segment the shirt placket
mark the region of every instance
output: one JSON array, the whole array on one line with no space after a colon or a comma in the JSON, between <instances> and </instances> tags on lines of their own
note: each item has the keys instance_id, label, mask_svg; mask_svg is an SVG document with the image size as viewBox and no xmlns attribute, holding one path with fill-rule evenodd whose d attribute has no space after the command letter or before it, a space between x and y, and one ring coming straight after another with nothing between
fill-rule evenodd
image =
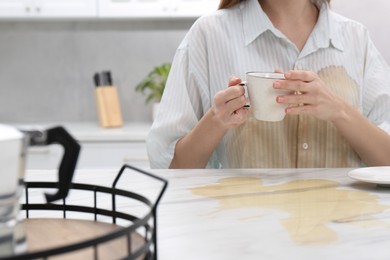
<instances>
[{"instance_id":1,"label":"shirt placket","mask_svg":"<svg viewBox=\"0 0 390 260\"><path fill-rule=\"evenodd\" d=\"M308 157L310 150L310 145L309 141L307 137L308 135L307 130L308 132L308 123L307 116L302 115L298 115L298 121L297 142L297 160L296 164L298 168L304 167L308 167L307 165Z\"/></svg>"},{"instance_id":2,"label":"shirt placket","mask_svg":"<svg viewBox=\"0 0 390 260\"><path fill-rule=\"evenodd\" d=\"M307 165L308 157L310 149L310 144L308 138L308 116L300 115L298 115L298 123L297 140L296 144L297 144L296 150L297 148L296 155L296 164L298 168L304 167L308 167ZM294 65L294 70L306 70L303 59L301 58L302 59L297 59L297 60ZM295 94L300 95L299 91Z\"/></svg>"}]
</instances>

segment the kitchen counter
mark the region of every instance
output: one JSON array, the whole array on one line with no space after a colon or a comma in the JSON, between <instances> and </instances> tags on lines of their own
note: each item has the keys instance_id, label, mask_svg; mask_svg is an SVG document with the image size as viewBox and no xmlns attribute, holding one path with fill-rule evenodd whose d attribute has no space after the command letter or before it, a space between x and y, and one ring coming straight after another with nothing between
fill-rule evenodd
<instances>
[{"instance_id":1,"label":"kitchen counter","mask_svg":"<svg viewBox=\"0 0 390 260\"><path fill-rule=\"evenodd\" d=\"M18 127L31 128L44 128L57 126L61 125L69 131L74 138L81 142L105 142L128 141L134 142L141 141L145 141L151 126L151 123L125 123L122 127L110 128L106 128L100 127L98 123L94 122L63 122L59 123L53 122L45 122L37 124L13 124Z\"/></svg>"},{"instance_id":2,"label":"kitchen counter","mask_svg":"<svg viewBox=\"0 0 390 260\"><path fill-rule=\"evenodd\" d=\"M57 126L63 126L81 145L81 150L77 165L77 169L107 169L119 167L125 164L132 164L144 168L149 168L149 164L146 147L146 140L151 124L149 123L125 123L122 127L112 128L106 128L100 127L96 122L63 122L61 123L51 122L41 123L34 124L13 124L20 129L46 129ZM47 146L37 146L29 147L27 158L27 169L57 169L63 154L63 150L61 146L54 144Z\"/></svg>"},{"instance_id":3,"label":"kitchen counter","mask_svg":"<svg viewBox=\"0 0 390 260\"><path fill-rule=\"evenodd\" d=\"M390 189L378 187L374 184L362 183L349 178L346 174L352 169L261 169L239 170L151 170L155 174L168 180L168 188L158 208L158 254L160 260L185 259L301 259L390 259ZM102 184L110 183L117 170L78 170L75 176L75 182ZM127 189L139 189L146 193L159 185L147 180L138 180L136 174L122 179L119 185ZM55 178L52 170L45 171L31 170L26 172L27 180L43 179L48 180Z\"/></svg>"}]
</instances>

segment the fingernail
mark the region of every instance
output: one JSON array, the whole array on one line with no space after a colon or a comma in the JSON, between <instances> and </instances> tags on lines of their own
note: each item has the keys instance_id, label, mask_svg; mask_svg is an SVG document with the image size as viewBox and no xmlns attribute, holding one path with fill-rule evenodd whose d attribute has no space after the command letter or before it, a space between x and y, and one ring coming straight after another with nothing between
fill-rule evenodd
<instances>
[{"instance_id":1,"label":"fingernail","mask_svg":"<svg viewBox=\"0 0 390 260\"><path fill-rule=\"evenodd\" d=\"M280 82L279 81L275 81L273 86L275 87L273 88L280 88Z\"/></svg>"},{"instance_id":2,"label":"fingernail","mask_svg":"<svg viewBox=\"0 0 390 260\"><path fill-rule=\"evenodd\" d=\"M277 102L280 103L284 101L284 98L280 96L277 97Z\"/></svg>"},{"instance_id":3,"label":"fingernail","mask_svg":"<svg viewBox=\"0 0 390 260\"><path fill-rule=\"evenodd\" d=\"M285 74L285 78L289 78L291 75L291 73L290 72L286 72Z\"/></svg>"}]
</instances>

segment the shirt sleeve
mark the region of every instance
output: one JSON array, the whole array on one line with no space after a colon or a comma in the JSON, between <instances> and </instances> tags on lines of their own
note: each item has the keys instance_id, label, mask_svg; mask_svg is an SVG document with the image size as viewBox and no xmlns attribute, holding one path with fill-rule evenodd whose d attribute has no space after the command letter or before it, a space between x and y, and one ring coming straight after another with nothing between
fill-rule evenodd
<instances>
[{"instance_id":1,"label":"shirt sleeve","mask_svg":"<svg viewBox=\"0 0 390 260\"><path fill-rule=\"evenodd\" d=\"M157 114L147 138L147 150L151 168L169 168L174 154L176 143L196 126L206 109L210 108L210 101L208 87L208 74L207 51L200 31L196 28L192 28L182 42L176 52L160 105Z\"/></svg>"},{"instance_id":2,"label":"shirt sleeve","mask_svg":"<svg viewBox=\"0 0 390 260\"><path fill-rule=\"evenodd\" d=\"M389 79L390 72L390 68L371 40L368 35L368 40L366 54L366 59L364 76L363 99L363 112L369 120L389 134L390 134L390 77Z\"/></svg>"}]
</instances>

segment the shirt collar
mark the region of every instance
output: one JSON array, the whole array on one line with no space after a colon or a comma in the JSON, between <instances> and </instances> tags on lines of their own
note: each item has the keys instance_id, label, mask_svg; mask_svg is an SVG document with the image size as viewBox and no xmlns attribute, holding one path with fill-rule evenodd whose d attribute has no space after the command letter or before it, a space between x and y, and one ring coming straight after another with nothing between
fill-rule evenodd
<instances>
[{"instance_id":1,"label":"shirt collar","mask_svg":"<svg viewBox=\"0 0 390 260\"><path fill-rule=\"evenodd\" d=\"M257 0L247 0L240 3L240 7L242 15L245 44L248 45L256 39L260 35L269 30L277 37L285 37L273 25L261 7ZM316 43L317 47L329 47L330 44L337 49L343 51L344 47L339 37L341 28L333 16L334 15L330 10L328 4L321 4L319 18L313 32L314 40Z\"/></svg>"},{"instance_id":2,"label":"shirt collar","mask_svg":"<svg viewBox=\"0 0 390 260\"><path fill-rule=\"evenodd\" d=\"M272 23L262 9L260 5L257 0L248 0L240 2L240 7L242 15L243 23L243 27L245 40L245 44L247 45L254 41L257 37L263 33L268 30L275 32L275 28Z\"/></svg>"},{"instance_id":3,"label":"shirt collar","mask_svg":"<svg viewBox=\"0 0 390 260\"><path fill-rule=\"evenodd\" d=\"M328 4L323 4L320 8L319 18L315 27L310 37L315 45L316 48L326 48L331 46L343 52L344 47L342 42L340 38L340 27L336 20L335 20L331 11Z\"/></svg>"},{"instance_id":4,"label":"shirt collar","mask_svg":"<svg viewBox=\"0 0 390 260\"><path fill-rule=\"evenodd\" d=\"M340 36L344 34L343 29L334 17L335 15L330 9L328 5L325 5L328 20L329 36L330 41L333 46L337 49L344 51L344 45L342 40Z\"/></svg>"}]
</instances>

